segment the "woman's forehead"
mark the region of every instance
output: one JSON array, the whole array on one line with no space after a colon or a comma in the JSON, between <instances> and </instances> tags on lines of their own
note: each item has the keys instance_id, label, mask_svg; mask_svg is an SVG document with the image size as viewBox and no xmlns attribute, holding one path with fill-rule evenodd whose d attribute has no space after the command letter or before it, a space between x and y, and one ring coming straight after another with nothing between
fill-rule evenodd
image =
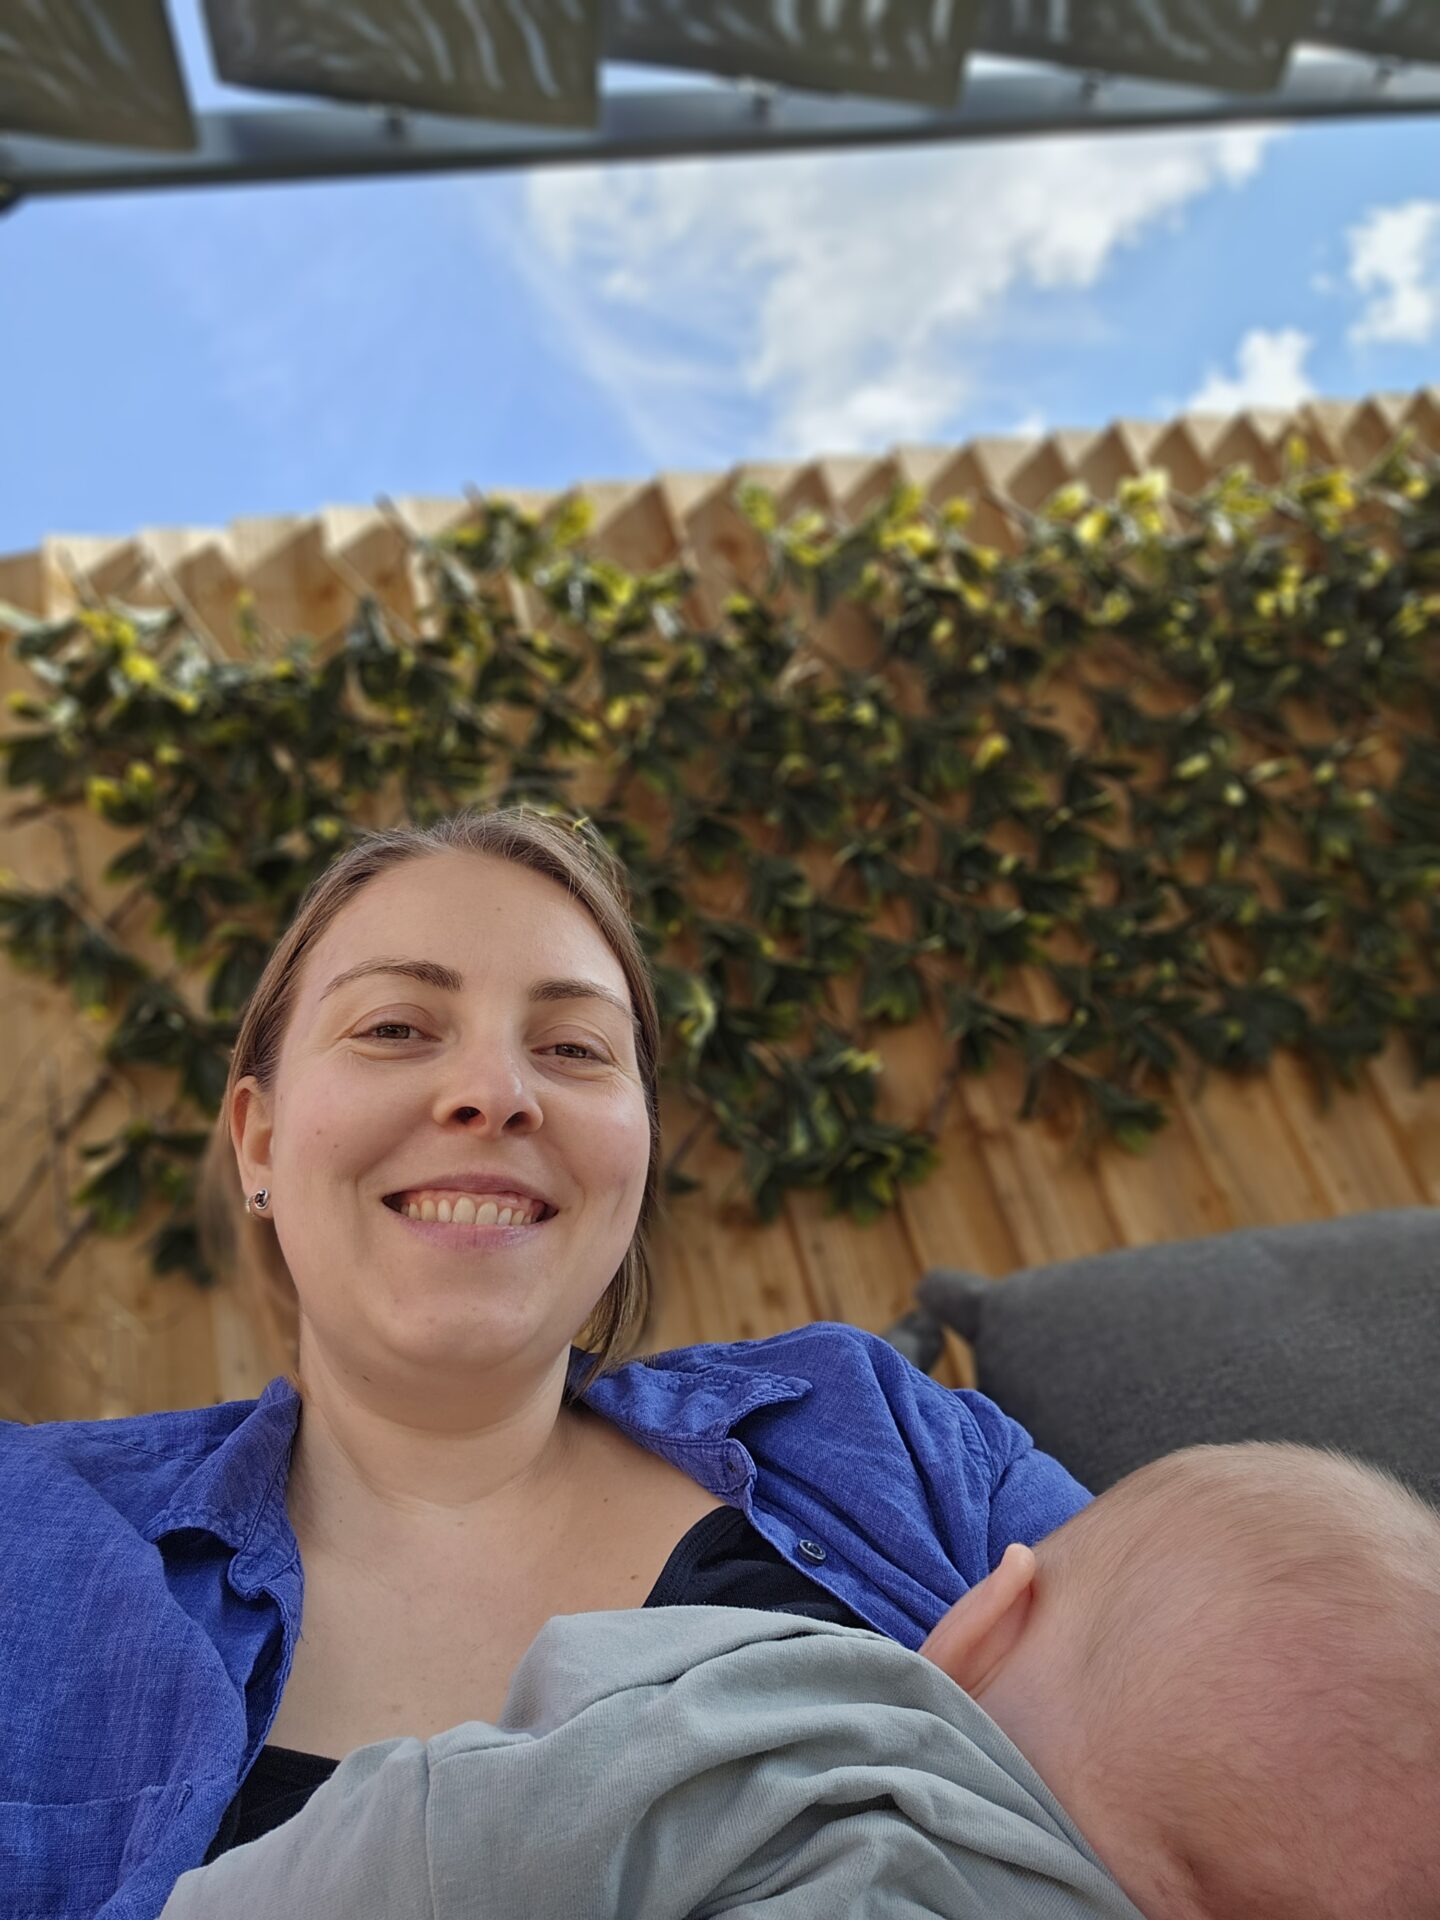
<instances>
[{"instance_id":1,"label":"woman's forehead","mask_svg":"<svg viewBox=\"0 0 1440 1920\"><path fill-rule=\"evenodd\" d=\"M551 877L494 857L446 852L380 873L336 916L309 956L307 995L316 1005L332 991L336 976L382 958L402 958L434 969L431 985L461 991L477 975L502 969L548 975L581 972L630 1002L623 966L587 910Z\"/></svg>"}]
</instances>

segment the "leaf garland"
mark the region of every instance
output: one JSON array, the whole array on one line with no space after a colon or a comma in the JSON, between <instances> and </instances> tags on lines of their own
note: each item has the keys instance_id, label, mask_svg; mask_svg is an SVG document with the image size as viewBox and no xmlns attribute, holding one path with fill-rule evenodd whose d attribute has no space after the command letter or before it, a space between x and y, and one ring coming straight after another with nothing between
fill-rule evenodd
<instances>
[{"instance_id":1,"label":"leaf garland","mask_svg":"<svg viewBox=\"0 0 1440 1920\"><path fill-rule=\"evenodd\" d=\"M1237 466L1188 499L1156 472L1125 480L1109 502L1072 483L1017 523L1009 551L972 540L967 502L932 509L903 487L851 525L808 511L787 521L764 490L743 485L736 501L765 551L764 578L730 595L713 625L694 625L683 565L634 574L588 552L589 505L572 495L538 518L501 499L480 504L473 527L415 545L431 591L419 632L403 631L369 598L328 652L293 638L278 658L213 661L177 615L111 605L41 622L0 606L0 626L38 684L8 703L25 728L1 740L7 783L43 811L90 810L126 836L104 877L136 883L181 966L204 977L203 1015L123 948L76 891L0 886L0 930L14 960L67 983L86 1017L111 1021L105 1055L172 1075L177 1105L213 1116L244 1003L305 888L354 837L365 796L385 795L421 824L459 806L526 803L571 814L578 770L596 762L609 784L587 823L624 861L665 1024L664 1072L731 1149L758 1218L773 1219L793 1186L821 1188L831 1209L870 1220L935 1167L944 1106L958 1076L1019 1064L1021 1116L1067 1111L1088 1135L1140 1151L1159 1128L1178 1071L1263 1072L1281 1047L1300 1056L1327 1090L1403 1034L1418 1076L1440 1072L1440 462L1403 436L1363 473L1317 468L1297 441L1274 487ZM126 1232L153 1200L166 1209L151 1258L207 1281L190 1214L199 1130L165 1121L85 1149L99 1163L78 1196L97 1231ZM935 1103L908 1125L877 1117L881 1070L871 1033L928 1015L940 1036ZM825 620L841 609L871 637L864 670L834 660L822 643ZM1043 978L1054 1013L1015 995L1028 970ZM681 1146L668 1168L672 1192L688 1189Z\"/></svg>"}]
</instances>

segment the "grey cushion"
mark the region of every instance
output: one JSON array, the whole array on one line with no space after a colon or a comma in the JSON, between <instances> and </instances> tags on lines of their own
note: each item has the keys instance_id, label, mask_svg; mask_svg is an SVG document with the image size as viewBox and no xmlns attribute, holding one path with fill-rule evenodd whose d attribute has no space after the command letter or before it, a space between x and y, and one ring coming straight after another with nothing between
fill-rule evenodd
<instances>
[{"instance_id":1,"label":"grey cushion","mask_svg":"<svg viewBox=\"0 0 1440 1920\"><path fill-rule=\"evenodd\" d=\"M1440 1505L1440 1209L1409 1208L1130 1249L1016 1272L999 1282L947 1268L928 1271L916 1289L921 1308L974 1343L979 1388L1031 1431L1036 1443L1097 1493L1148 1461L1187 1445L1267 1438L1336 1447L1388 1468ZM918 1336L913 1316L904 1325L913 1345Z\"/></svg>"}]
</instances>

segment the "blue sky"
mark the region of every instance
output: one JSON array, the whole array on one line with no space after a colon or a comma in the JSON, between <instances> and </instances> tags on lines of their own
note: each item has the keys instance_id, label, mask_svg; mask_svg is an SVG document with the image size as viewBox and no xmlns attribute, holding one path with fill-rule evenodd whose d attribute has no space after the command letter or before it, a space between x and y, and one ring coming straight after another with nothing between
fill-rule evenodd
<instances>
[{"instance_id":1,"label":"blue sky","mask_svg":"<svg viewBox=\"0 0 1440 1920\"><path fill-rule=\"evenodd\" d=\"M1440 381L1440 216L1433 121L1420 120L1015 143L247 190L220 189L30 202L0 221L0 554L26 549L48 533L118 533L373 501L376 495L544 487L686 469L1062 426L1419 386ZM173 5L198 105L219 100L189 0Z\"/></svg>"}]
</instances>

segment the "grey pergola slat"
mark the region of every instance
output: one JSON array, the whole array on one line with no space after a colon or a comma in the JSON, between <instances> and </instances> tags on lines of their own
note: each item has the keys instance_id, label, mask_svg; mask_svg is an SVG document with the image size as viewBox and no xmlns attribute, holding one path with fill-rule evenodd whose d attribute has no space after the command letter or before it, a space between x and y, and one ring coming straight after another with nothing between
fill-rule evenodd
<instances>
[{"instance_id":1,"label":"grey pergola slat","mask_svg":"<svg viewBox=\"0 0 1440 1920\"><path fill-rule=\"evenodd\" d=\"M1372 58L1337 55L1293 59L1283 83L1269 93L1236 95L1020 64L971 71L962 104L940 114L882 102L791 93L743 85L623 91L604 95L600 126L579 132L462 122L450 117L349 107L219 111L196 115L199 144L193 152L146 152L24 137L0 138L0 207L28 197L205 185L228 185L655 160L1249 122L1440 112L1440 66L1379 64Z\"/></svg>"}]
</instances>

